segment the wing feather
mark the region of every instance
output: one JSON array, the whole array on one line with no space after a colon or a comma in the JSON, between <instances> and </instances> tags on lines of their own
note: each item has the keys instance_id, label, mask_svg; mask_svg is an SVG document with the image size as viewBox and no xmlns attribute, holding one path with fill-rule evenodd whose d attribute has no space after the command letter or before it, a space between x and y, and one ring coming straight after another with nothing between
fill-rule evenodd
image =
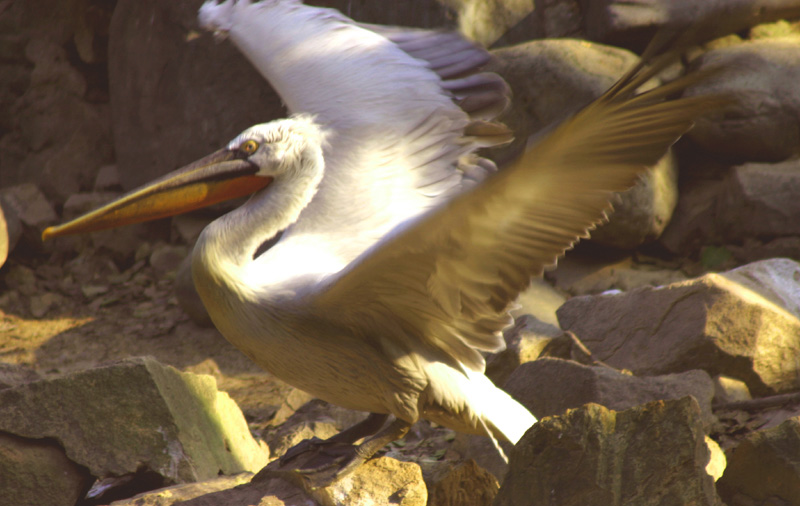
<instances>
[{"instance_id":1,"label":"wing feather","mask_svg":"<svg viewBox=\"0 0 800 506\"><path fill-rule=\"evenodd\" d=\"M483 182L412 222L404 224L357 259L345 271L329 278L312 303L316 308L357 322L360 315L401 319L410 340L440 351L445 362L481 371L485 367L480 351L493 351L503 347L501 330L511 322L508 308L528 283L604 219L611 206L612 195L633 185L642 171L654 164L679 137L691 127L694 117L727 104L728 98L711 96L664 100L704 76L690 76L635 96L633 91L654 73L652 67L638 66L608 92L523 153L518 159ZM340 299L351 301L346 308L337 303ZM653 67L664 67L666 59L655 62Z\"/></svg>"}]
</instances>

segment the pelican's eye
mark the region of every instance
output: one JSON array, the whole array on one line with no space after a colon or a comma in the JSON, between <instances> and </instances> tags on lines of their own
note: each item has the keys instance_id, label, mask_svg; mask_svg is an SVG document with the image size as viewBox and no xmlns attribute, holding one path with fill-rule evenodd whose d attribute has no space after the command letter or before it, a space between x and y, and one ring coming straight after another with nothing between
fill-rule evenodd
<instances>
[{"instance_id":1,"label":"pelican's eye","mask_svg":"<svg viewBox=\"0 0 800 506\"><path fill-rule=\"evenodd\" d=\"M250 155L256 152L259 146L257 141L250 139L240 146L240 151L248 155Z\"/></svg>"}]
</instances>

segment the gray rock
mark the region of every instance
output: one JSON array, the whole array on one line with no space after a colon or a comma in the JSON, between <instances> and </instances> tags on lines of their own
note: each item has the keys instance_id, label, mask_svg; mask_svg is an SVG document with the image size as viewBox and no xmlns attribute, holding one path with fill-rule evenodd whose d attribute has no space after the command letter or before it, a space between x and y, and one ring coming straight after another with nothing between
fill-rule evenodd
<instances>
[{"instance_id":1,"label":"gray rock","mask_svg":"<svg viewBox=\"0 0 800 506\"><path fill-rule=\"evenodd\" d=\"M121 476L146 470L154 471L173 483L208 479L218 474L258 470L267 462L268 451L253 440L241 412L228 395L217 391L213 377L182 373L148 358L138 358L64 376L0 390L0 403L4 408L0 416L0 430L28 438L51 438L60 442L70 460L88 468L94 477Z\"/></svg>"},{"instance_id":2,"label":"gray rock","mask_svg":"<svg viewBox=\"0 0 800 506\"><path fill-rule=\"evenodd\" d=\"M54 442L45 440L24 438L0 432L0 494L3 504L19 506L38 506L42 505L63 506L74 506L83 495L84 490L91 480L85 469L68 459L63 450Z\"/></svg>"},{"instance_id":3,"label":"gray rock","mask_svg":"<svg viewBox=\"0 0 800 506\"><path fill-rule=\"evenodd\" d=\"M544 358L520 365L503 386L509 393L522 403L539 419L547 416L560 415L566 411L589 403L599 404L609 409L621 411L650 401L676 399L692 395L700 406L704 424L709 427L714 419L711 409L711 403L714 393L714 385L709 375L704 371L696 370L675 374L645 377L638 377L601 366L587 366L572 361L553 358Z\"/></svg>"},{"instance_id":4,"label":"gray rock","mask_svg":"<svg viewBox=\"0 0 800 506\"><path fill-rule=\"evenodd\" d=\"M800 36L750 41L741 44L710 50L696 60L697 69L721 67L725 70L688 90L686 94L728 93L735 97L736 103L726 108L723 117L716 116L700 119L688 135L706 150L729 159L768 162L781 161L800 152L800 94L796 84L800 78Z\"/></svg>"},{"instance_id":5,"label":"gray rock","mask_svg":"<svg viewBox=\"0 0 800 506\"><path fill-rule=\"evenodd\" d=\"M692 0L599 0L589 1L583 0L587 36L593 40L620 45L631 48L642 48L660 27L677 27L694 26L704 22L700 36L707 40L731 33L739 32L752 26L780 19L797 17L800 13L800 2L794 0L706 0L699 2Z\"/></svg>"},{"instance_id":6,"label":"gray rock","mask_svg":"<svg viewBox=\"0 0 800 506\"><path fill-rule=\"evenodd\" d=\"M797 389L800 367L794 358L800 353L800 297L796 280L800 275L800 264L788 259L774 259L755 263L721 274L708 274L697 279L656 288L641 288L625 293L574 297L557 311L563 329L573 331L594 354L596 358L618 368L628 369L639 375L655 375L703 368L712 375L723 374L744 381L753 394L760 395Z\"/></svg>"},{"instance_id":7,"label":"gray rock","mask_svg":"<svg viewBox=\"0 0 800 506\"><path fill-rule=\"evenodd\" d=\"M694 182L691 186L682 188L672 219L659 238L659 243L672 253L687 256L698 249L703 245L721 242L721 234L718 228L717 212L720 207L718 203L725 189L724 182L716 180Z\"/></svg>"},{"instance_id":8,"label":"gray rock","mask_svg":"<svg viewBox=\"0 0 800 506\"><path fill-rule=\"evenodd\" d=\"M746 237L800 236L800 224L796 218L800 213L800 201L797 197L800 192L800 160L796 159L776 164L751 163L732 168L726 179L717 203L716 213L718 230L724 241L732 243L742 242ZM798 48L798 61L800 65L800 48ZM800 136L800 121L798 131Z\"/></svg>"},{"instance_id":9,"label":"gray rock","mask_svg":"<svg viewBox=\"0 0 800 506\"><path fill-rule=\"evenodd\" d=\"M748 435L733 451L729 457L728 464L723 476L718 482L719 495L730 506L761 505L796 505L800 499L800 416L786 421L777 427Z\"/></svg>"},{"instance_id":10,"label":"gray rock","mask_svg":"<svg viewBox=\"0 0 800 506\"><path fill-rule=\"evenodd\" d=\"M691 396L680 400L658 401L617 413L595 404L568 411L565 415L545 418L528 431L512 451L509 472L495 502L496 506L520 506L538 504L557 504L561 506L606 506L610 504L662 505L677 504L720 505L712 480L705 470L709 457L699 408Z\"/></svg>"},{"instance_id":11,"label":"gray rock","mask_svg":"<svg viewBox=\"0 0 800 506\"><path fill-rule=\"evenodd\" d=\"M96 191L118 191L121 187L120 182L120 178L118 169L116 165L103 165L98 171L94 183L93 189Z\"/></svg>"}]
</instances>

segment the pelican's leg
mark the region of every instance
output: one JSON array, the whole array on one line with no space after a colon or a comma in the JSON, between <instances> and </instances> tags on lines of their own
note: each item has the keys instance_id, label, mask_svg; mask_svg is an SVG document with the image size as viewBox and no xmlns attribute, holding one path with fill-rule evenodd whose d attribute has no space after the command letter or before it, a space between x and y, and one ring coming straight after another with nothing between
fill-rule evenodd
<instances>
[{"instance_id":1,"label":"pelican's leg","mask_svg":"<svg viewBox=\"0 0 800 506\"><path fill-rule=\"evenodd\" d=\"M314 451L294 452L293 456L285 460L281 457L277 470L285 472L290 471L301 476L314 488L323 487L330 484L353 471L389 443L405 436L412 424L398 418L379 432L359 445L355 445L343 442L347 439L357 440L355 428L359 426L362 433L368 427L381 426L388 415L376 415L372 420L369 418L346 431L324 441ZM347 436L329 445L325 444L345 433ZM295 449L290 449L288 454Z\"/></svg>"},{"instance_id":2,"label":"pelican's leg","mask_svg":"<svg viewBox=\"0 0 800 506\"><path fill-rule=\"evenodd\" d=\"M318 451L325 447L346 445L350 446L360 439L376 433L384 424L390 415L384 414L370 413L366 419L350 427L327 439L323 440L316 437L302 441L288 450L285 454L280 457L280 462L282 466L289 465L292 460L302 454L313 451Z\"/></svg>"}]
</instances>

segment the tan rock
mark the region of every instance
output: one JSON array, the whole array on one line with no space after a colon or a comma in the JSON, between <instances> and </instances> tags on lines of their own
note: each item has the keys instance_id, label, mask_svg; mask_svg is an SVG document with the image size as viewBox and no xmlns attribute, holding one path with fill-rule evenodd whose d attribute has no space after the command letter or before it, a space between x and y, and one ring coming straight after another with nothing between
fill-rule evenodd
<instances>
[{"instance_id":1,"label":"tan rock","mask_svg":"<svg viewBox=\"0 0 800 506\"><path fill-rule=\"evenodd\" d=\"M471 458L465 461L455 465L444 463L442 468L427 480L428 492L428 506L487 506L491 505L499 490L498 480L490 473L481 467Z\"/></svg>"},{"instance_id":2,"label":"tan rock","mask_svg":"<svg viewBox=\"0 0 800 506\"><path fill-rule=\"evenodd\" d=\"M712 479L705 471L709 458L699 408L691 396L680 400L658 401L617 413L593 404L569 411L565 415L545 418L532 428L515 447L511 455L509 473L495 501L496 506L518 506L538 504L557 504L561 506L601 506L634 504L643 506L669 504L720 505Z\"/></svg>"}]
</instances>

